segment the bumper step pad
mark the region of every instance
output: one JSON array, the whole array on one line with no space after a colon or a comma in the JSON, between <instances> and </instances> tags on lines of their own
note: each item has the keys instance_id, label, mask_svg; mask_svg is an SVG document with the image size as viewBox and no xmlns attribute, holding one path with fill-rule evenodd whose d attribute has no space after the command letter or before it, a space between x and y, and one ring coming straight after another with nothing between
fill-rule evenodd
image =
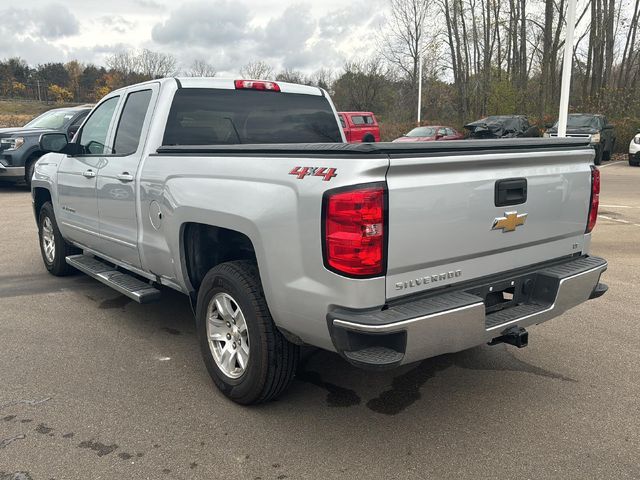
<instances>
[{"instance_id":1,"label":"bumper step pad","mask_svg":"<svg viewBox=\"0 0 640 480\"><path fill-rule=\"evenodd\" d=\"M66 257L66 262L73 267L90 276L128 297L141 304L153 302L159 300L161 293L158 289L134 276L118 270L114 267L94 257L82 254Z\"/></svg>"},{"instance_id":2,"label":"bumper step pad","mask_svg":"<svg viewBox=\"0 0 640 480\"><path fill-rule=\"evenodd\" d=\"M404 354L383 346L374 346L355 351L344 352L345 357L352 362L360 363L372 366L378 366L393 365L398 363L403 359Z\"/></svg>"}]
</instances>

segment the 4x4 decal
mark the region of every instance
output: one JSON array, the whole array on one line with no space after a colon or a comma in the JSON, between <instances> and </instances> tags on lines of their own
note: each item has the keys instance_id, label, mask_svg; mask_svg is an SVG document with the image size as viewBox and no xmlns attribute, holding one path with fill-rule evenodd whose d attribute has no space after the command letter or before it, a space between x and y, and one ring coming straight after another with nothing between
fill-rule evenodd
<instances>
[{"instance_id":1,"label":"4x4 decal","mask_svg":"<svg viewBox=\"0 0 640 480\"><path fill-rule=\"evenodd\" d=\"M296 175L298 179L303 179L307 176L314 176L323 177L323 181L330 181L332 178L337 176L337 168L317 167L304 167L296 166L288 173L291 175Z\"/></svg>"}]
</instances>

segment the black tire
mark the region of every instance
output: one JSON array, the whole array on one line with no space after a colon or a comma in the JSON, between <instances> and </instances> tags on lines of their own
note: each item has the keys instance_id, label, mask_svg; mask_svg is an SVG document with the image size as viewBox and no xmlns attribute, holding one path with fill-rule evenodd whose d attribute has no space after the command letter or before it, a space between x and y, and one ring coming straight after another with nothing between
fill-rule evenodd
<instances>
[{"instance_id":1,"label":"black tire","mask_svg":"<svg viewBox=\"0 0 640 480\"><path fill-rule=\"evenodd\" d=\"M594 161L595 165L600 165L602 164L603 156L603 151L602 147L596 147L595 150L595 157Z\"/></svg>"},{"instance_id":2,"label":"black tire","mask_svg":"<svg viewBox=\"0 0 640 480\"><path fill-rule=\"evenodd\" d=\"M52 274L56 276L67 276L76 270L66 263L66 257L77 253L77 249L65 241L58 228L54 213L52 203L46 202L41 208L38 219L39 241L42 258L46 268ZM54 243L53 256L52 260L48 258L45 250L43 237L44 227L47 218L49 219L53 232Z\"/></svg>"},{"instance_id":3,"label":"black tire","mask_svg":"<svg viewBox=\"0 0 640 480\"><path fill-rule=\"evenodd\" d=\"M39 157L32 157L27 160L27 161L25 165L25 181L26 185L30 188L31 184L31 180L35 169L35 165Z\"/></svg>"},{"instance_id":4,"label":"black tire","mask_svg":"<svg viewBox=\"0 0 640 480\"><path fill-rule=\"evenodd\" d=\"M375 137L371 134L369 133L364 136L362 140L363 143L375 143Z\"/></svg>"},{"instance_id":5,"label":"black tire","mask_svg":"<svg viewBox=\"0 0 640 480\"><path fill-rule=\"evenodd\" d=\"M636 161L629 160L629 165L633 167L635 167L640 166L640 162L636 162Z\"/></svg>"},{"instance_id":6,"label":"black tire","mask_svg":"<svg viewBox=\"0 0 640 480\"><path fill-rule=\"evenodd\" d=\"M604 151L603 154L603 161L610 161L611 159L611 151Z\"/></svg>"},{"instance_id":7,"label":"black tire","mask_svg":"<svg viewBox=\"0 0 640 480\"><path fill-rule=\"evenodd\" d=\"M276 327L267 306L256 265L248 261L231 261L217 266L210 270L204 278L199 289L196 312L196 320L198 336L205 365L213 381L223 394L235 402L243 405L256 404L275 399L287 388L295 376L299 355L299 347L286 340ZM231 296L244 315L249 336L250 351L247 365L239 378L232 378L224 373L217 365L210 347L207 332L207 312L209 304L217 293L225 293Z\"/></svg>"}]
</instances>

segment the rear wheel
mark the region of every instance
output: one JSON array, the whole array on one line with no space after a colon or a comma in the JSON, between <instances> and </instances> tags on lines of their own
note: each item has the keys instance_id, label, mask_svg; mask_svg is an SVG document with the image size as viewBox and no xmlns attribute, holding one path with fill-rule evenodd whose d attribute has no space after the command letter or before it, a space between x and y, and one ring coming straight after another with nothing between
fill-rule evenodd
<instances>
[{"instance_id":1,"label":"rear wheel","mask_svg":"<svg viewBox=\"0 0 640 480\"><path fill-rule=\"evenodd\" d=\"M216 386L230 399L241 404L253 404L269 401L280 395L288 386L294 377L298 362L299 348L286 340L276 327L268 309L261 285L257 267L250 261L233 261L218 265L207 273L199 290L196 313L197 328L201 350L206 367Z\"/></svg>"},{"instance_id":2,"label":"rear wheel","mask_svg":"<svg viewBox=\"0 0 640 480\"><path fill-rule=\"evenodd\" d=\"M66 263L66 257L75 253L77 253L77 249L65 241L58 228L51 202L46 202L42 207L40 211L38 224L39 230L39 236L41 253L45 266L50 273L56 276L63 276L68 275L74 271L72 267Z\"/></svg>"},{"instance_id":3,"label":"rear wheel","mask_svg":"<svg viewBox=\"0 0 640 480\"><path fill-rule=\"evenodd\" d=\"M374 143L375 141L375 137L371 134L366 134L363 138L362 142L365 143Z\"/></svg>"}]
</instances>

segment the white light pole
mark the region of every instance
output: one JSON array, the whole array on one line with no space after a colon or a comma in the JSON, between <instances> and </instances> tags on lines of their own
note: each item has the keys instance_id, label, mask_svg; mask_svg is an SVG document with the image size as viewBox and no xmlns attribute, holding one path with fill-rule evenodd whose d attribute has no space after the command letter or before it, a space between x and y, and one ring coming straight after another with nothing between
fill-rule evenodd
<instances>
[{"instance_id":1,"label":"white light pole","mask_svg":"<svg viewBox=\"0 0 640 480\"><path fill-rule=\"evenodd\" d=\"M418 71L418 100L417 123L419 127L421 120L421 107L422 85L422 58L420 55L418 62L419 62Z\"/></svg>"},{"instance_id":2,"label":"white light pole","mask_svg":"<svg viewBox=\"0 0 640 480\"><path fill-rule=\"evenodd\" d=\"M568 3L566 19L567 25L565 42L564 59L562 75L558 127L558 137L566 137L566 133L568 114L572 65L574 35L576 16L576 6L577 0L569 0Z\"/></svg>"}]
</instances>

